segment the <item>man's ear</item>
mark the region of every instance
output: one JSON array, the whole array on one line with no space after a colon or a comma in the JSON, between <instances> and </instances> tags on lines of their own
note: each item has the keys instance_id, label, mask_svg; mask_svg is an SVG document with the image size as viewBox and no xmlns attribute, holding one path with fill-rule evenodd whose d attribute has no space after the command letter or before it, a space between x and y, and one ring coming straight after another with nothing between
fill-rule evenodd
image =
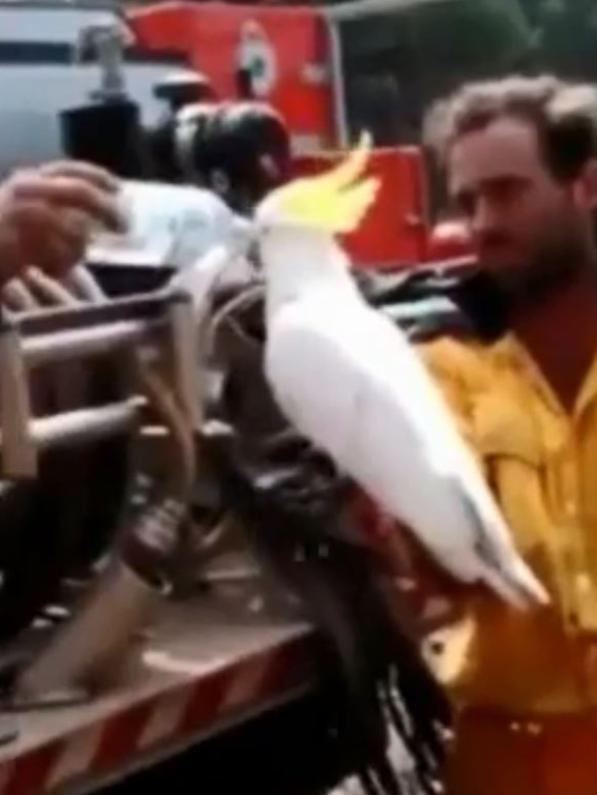
<instances>
[{"instance_id":1,"label":"man's ear","mask_svg":"<svg viewBox=\"0 0 597 795\"><path fill-rule=\"evenodd\" d=\"M592 158L585 163L579 175L574 182L573 193L574 201L580 209L593 210L597 209L597 158Z\"/></svg>"}]
</instances>

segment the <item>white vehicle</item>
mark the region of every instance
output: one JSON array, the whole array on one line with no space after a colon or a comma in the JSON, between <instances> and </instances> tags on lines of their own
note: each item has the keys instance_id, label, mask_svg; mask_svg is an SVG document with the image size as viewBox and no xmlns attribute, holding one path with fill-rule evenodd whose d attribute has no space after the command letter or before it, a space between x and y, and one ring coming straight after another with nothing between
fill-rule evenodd
<instances>
[{"instance_id":1,"label":"white vehicle","mask_svg":"<svg viewBox=\"0 0 597 795\"><path fill-rule=\"evenodd\" d=\"M27 2L0 2L0 173L0 177L14 168L61 156L63 152L59 112L88 103L100 83L100 70L95 58L89 59L82 46L81 32L99 24L112 23L121 27L128 42L124 56L125 89L129 97L139 105L143 124L154 124L164 106L152 93L157 82L175 69L185 65L182 56L171 53L145 53L136 47L133 35L125 19L114 6L106 4L73 5L59 2Z\"/></svg>"}]
</instances>

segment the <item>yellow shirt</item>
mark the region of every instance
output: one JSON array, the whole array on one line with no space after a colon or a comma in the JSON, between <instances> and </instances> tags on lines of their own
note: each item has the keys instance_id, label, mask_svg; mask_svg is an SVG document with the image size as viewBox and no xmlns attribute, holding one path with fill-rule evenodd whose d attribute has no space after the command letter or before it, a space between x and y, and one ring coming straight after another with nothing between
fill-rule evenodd
<instances>
[{"instance_id":1,"label":"yellow shirt","mask_svg":"<svg viewBox=\"0 0 597 795\"><path fill-rule=\"evenodd\" d=\"M512 336L492 346L470 345L446 338L422 347L423 356L456 415L462 431L478 457L512 531L517 547L551 593L552 607L521 613L508 608L484 591L468 598L458 621L434 634L426 645L436 670L461 703L520 712L575 712L597 706L597 358L589 371L572 414L565 413L529 355Z\"/></svg>"}]
</instances>

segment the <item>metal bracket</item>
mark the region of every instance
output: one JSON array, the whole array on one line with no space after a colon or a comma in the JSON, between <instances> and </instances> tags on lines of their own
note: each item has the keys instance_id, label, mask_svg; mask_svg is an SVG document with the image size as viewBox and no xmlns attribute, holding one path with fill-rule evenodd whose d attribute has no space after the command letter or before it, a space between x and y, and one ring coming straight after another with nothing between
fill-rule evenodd
<instances>
[{"instance_id":1,"label":"metal bracket","mask_svg":"<svg viewBox=\"0 0 597 795\"><path fill-rule=\"evenodd\" d=\"M115 20L111 17L103 18L99 17L96 22L85 27L80 31L78 40L74 50L74 62L80 61L83 53L90 49L96 54L101 73L101 81L100 88L94 93L94 97L106 101L121 99L126 96L124 72L124 48L135 41L131 31L122 20Z\"/></svg>"}]
</instances>

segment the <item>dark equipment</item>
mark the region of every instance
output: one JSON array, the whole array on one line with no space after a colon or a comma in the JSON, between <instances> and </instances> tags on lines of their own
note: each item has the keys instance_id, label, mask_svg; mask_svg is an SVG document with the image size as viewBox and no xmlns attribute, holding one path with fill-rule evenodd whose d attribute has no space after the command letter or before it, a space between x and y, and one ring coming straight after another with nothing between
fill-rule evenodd
<instances>
[{"instance_id":1,"label":"dark equipment","mask_svg":"<svg viewBox=\"0 0 597 795\"><path fill-rule=\"evenodd\" d=\"M200 185L214 191L236 211L247 215L267 192L290 178L290 158L289 135L283 120L274 109L263 103L249 101L237 102L204 102L186 104L175 113L165 117L149 135L155 176L166 181Z\"/></svg>"},{"instance_id":2,"label":"dark equipment","mask_svg":"<svg viewBox=\"0 0 597 795\"><path fill-rule=\"evenodd\" d=\"M158 294L74 307L43 309L5 320L0 327L1 413L0 569L3 577L0 592L0 668L12 672L11 642L53 603L60 603L67 579L87 583L94 579L95 565L115 546L124 523L129 523L138 476L151 474L147 443L141 444L143 426L155 421L138 391L136 359L145 350L162 362L165 375L196 428L200 420L193 321L190 307L182 296Z\"/></svg>"}]
</instances>

